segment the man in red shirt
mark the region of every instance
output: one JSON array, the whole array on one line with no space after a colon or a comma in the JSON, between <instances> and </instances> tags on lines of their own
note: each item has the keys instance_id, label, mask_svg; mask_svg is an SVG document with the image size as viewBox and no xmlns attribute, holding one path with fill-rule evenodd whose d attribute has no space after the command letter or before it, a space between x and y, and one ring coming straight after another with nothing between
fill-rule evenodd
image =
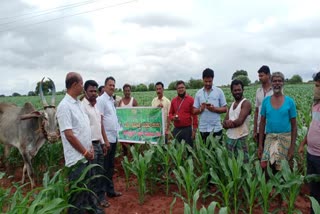
<instances>
[{"instance_id":1,"label":"man in red shirt","mask_svg":"<svg viewBox=\"0 0 320 214\"><path fill-rule=\"evenodd\" d=\"M186 93L186 87L184 81L180 80L181 81L177 81L176 86L178 96L172 99L168 117L167 130L168 132L170 129L170 125L171 121L174 121L174 128L172 133L175 138L179 141L183 140L192 147L193 145L193 140L195 136L196 131L198 127L198 120L197 115L193 115L193 107L194 99Z\"/></svg>"}]
</instances>

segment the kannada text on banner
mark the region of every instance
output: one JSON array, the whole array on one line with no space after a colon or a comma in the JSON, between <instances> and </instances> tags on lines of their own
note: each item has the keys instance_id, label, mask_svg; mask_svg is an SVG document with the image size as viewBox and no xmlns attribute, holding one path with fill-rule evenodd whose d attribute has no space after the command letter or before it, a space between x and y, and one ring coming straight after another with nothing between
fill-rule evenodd
<instances>
[{"instance_id":1,"label":"kannada text on banner","mask_svg":"<svg viewBox=\"0 0 320 214\"><path fill-rule=\"evenodd\" d=\"M164 137L164 129L162 109L161 108L145 107L134 107L126 108L120 107L122 108L117 108L117 114L120 126L119 135L119 141L122 142L139 143L143 143L147 142L155 144L163 141Z\"/></svg>"}]
</instances>

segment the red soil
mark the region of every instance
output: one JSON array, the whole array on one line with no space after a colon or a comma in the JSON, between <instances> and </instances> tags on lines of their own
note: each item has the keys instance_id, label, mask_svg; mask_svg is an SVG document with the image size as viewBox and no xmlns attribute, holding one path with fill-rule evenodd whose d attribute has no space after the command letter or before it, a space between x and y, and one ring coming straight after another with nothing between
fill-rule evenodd
<instances>
[{"instance_id":1,"label":"red soil","mask_svg":"<svg viewBox=\"0 0 320 214\"><path fill-rule=\"evenodd\" d=\"M139 203L139 198L137 189L135 179L131 179L131 185L128 190L126 190L125 183L124 173L120 164L120 160L116 160L116 172L114 176L114 182L116 191L120 191L123 195L121 197L113 198L108 199L111 205L110 207L105 209L105 213L122 214L166 214L170 213L170 205L174 199L173 192L177 192L177 188L173 184L170 189L171 193L167 197L165 193L164 186L160 185L157 188L154 194L147 194L145 198L145 202L141 205ZM295 203L296 208L300 210L304 214L310 213L310 204L309 200L306 196L309 190L307 185L302 185L301 192L297 199ZM0 180L0 187L5 188L9 188L12 184L12 182L17 182L21 180L22 168L17 168L14 172L13 176L4 178ZM181 199L177 198L172 211L173 214L182 214L184 209L183 208L183 203ZM212 199L208 198L202 205L200 198L198 206L199 208L203 205L207 207L210 203ZM276 201L271 201L271 209L274 210L278 205ZM255 213L259 214L263 212L261 208L255 208L254 214ZM3 167L0 171L4 171ZM36 182L41 184L41 181Z\"/></svg>"}]
</instances>

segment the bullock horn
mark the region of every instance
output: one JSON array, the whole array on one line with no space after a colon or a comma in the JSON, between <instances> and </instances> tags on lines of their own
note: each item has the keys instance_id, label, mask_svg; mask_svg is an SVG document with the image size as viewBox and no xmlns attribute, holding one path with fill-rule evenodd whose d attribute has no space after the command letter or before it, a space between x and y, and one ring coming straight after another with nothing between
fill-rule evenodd
<instances>
[{"instance_id":1,"label":"bullock horn","mask_svg":"<svg viewBox=\"0 0 320 214\"><path fill-rule=\"evenodd\" d=\"M52 91L51 105L51 106L55 106L55 101L56 91L54 82L49 78L47 78L51 81L52 85L52 89L51 93Z\"/></svg>"},{"instance_id":2,"label":"bullock horn","mask_svg":"<svg viewBox=\"0 0 320 214\"><path fill-rule=\"evenodd\" d=\"M39 91L43 106L46 107L48 106L47 102L43 94L42 85L43 81L45 77L44 76L40 83L39 87Z\"/></svg>"}]
</instances>

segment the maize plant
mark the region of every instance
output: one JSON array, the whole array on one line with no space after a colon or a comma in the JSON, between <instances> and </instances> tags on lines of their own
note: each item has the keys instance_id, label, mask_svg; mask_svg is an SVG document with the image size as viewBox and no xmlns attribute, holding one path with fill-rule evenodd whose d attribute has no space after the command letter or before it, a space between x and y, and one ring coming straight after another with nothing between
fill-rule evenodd
<instances>
[{"instance_id":1,"label":"maize plant","mask_svg":"<svg viewBox=\"0 0 320 214\"><path fill-rule=\"evenodd\" d=\"M312 209L314 213L320 213L320 206L318 201L314 198L309 196L310 202L311 200Z\"/></svg>"},{"instance_id":2,"label":"maize plant","mask_svg":"<svg viewBox=\"0 0 320 214\"><path fill-rule=\"evenodd\" d=\"M183 197L181 193L177 195L179 195L182 199L183 198L190 206L192 197L199 188L200 185L203 179L205 178L205 174L201 175L202 176L196 175L194 172L193 160L190 158L188 159L187 159L185 167L181 166L177 169L173 170L174 176L175 174L176 181L178 185L182 186L185 191L186 197Z\"/></svg>"},{"instance_id":3,"label":"maize plant","mask_svg":"<svg viewBox=\"0 0 320 214\"><path fill-rule=\"evenodd\" d=\"M210 168L207 160L208 158L207 154L205 153L210 153L210 151L207 147L207 145L203 141L199 133L197 133L197 137L195 141L194 142L194 148L189 150L189 153L192 154L192 158L193 157L196 170L196 173L205 175L202 186L203 186L203 192L207 187L208 186L209 170Z\"/></svg>"},{"instance_id":4,"label":"maize plant","mask_svg":"<svg viewBox=\"0 0 320 214\"><path fill-rule=\"evenodd\" d=\"M251 165L247 164L245 167L246 172L245 181L243 187L244 192L245 194L245 198L247 202L247 209L249 214L252 214L253 212L254 205L255 201L258 197L258 193L259 181L257 176L255 175L257 174L261 174L262 173L262 169L259 162L257 160L254 164L255 168L254 167L255 171L254 172L251 168Z\"/></svg>"},{"instance_id":5,"label":"maize plant","mask_svg":"<svg viewBox=\"0 0 320 214\"><path fill-rule=\"evenodd\" d=\"M259 181L259 194L260 204L262 205L262 209L264 214L267 214L269 209L270 203L269 198L274 186L272 181L270 180L267 181L265 174L266 173L262 171L264 170L260 170L256 169L256 175ZM268 172L269 176L271 175L271 171L268 165Z\"/></svg>"},{"instance_id":6,"label":"maize plant","mask_svg":"<svg viewBox=\"0 0 320 214\"><path fill-rule=\"evenodd\" d=\"M238 152L237 159L233 154L231 159L230 157L228 160L228 170L230 170L230 172L231 176L229 181L232 181L233 185L232 184L233 204L234 213L238 213L239 207L238 199L240 190L243 185L247 176L245 173L244 166L247 164L245 163L244 162L244 155L243 151L239 150Z\"/></svg>"},{"instance_id":7,"label":"maize plant","mask_svg":"<svg viewBox=\"0 0 320 214\"><path fill-rule=\"evenodd\" d=\"M147 176L148 170L150 169L151 165L151 160L153 153L153 151L149 150L144 151L143 155L138 153L135 149L135 146L130 148L133 158L130 165L128 167L131 172L137 177L138 185L139 199L139 203L142 204L144 203L145 195L147 191L146 183L148 179Z\"/></svg>"},{"instance_id":8,"label":"maize plant","mask_svg":"<svg viewBox=\"0 0 320 214\"><path fill-rule=\"evenodd\" d=\"M211 179L210 182L216 185L217 189L217 192L213 194L219 196L217 193L221 192L222 196L223 206L229 207L230 198L230 194L231 194L234 187L233 185L235 184L233 180L232 179L232 175L229 169L229 156L228 152L225 148L220 145L215 145L217 146L214 151L214 154L210 156L214 159L209 158L212 163L210 170Z\"/></svg>"},{"instance_id":9,"label":"maize plant","mask_svg":"<svg viewBox=\"0 0 320 214\"><path fill-rule=\"evenodd\" d=\"M164 144L166 145L160 145L156 144L157 152L161 158L161 160L164 172L163 177L164 175L165 183L165 191L167 196L169 194L169 190L170 172L170 168L171 159L169 151L170 150L175 148L170 144L171 145Z\"/></svg>"},{"instance_id":10,"label":"maize plant","mask_svg":"<svg viewBox=\"0 0 320 214\"><path fill-rule=\"evenodd\" d=\"M205 208L203 205L202 207L199 211L197 208L197 202L199 198L200 192L200 190L197 190L193 196L193 204L192 206L188 205L190 204L184 203L184 214L211 214L216 213L216 208L218 205L218 203L213 201L209 204L208 208ZM226 207L222 207L224 208L220 208L218 214L228 214L228 211Z\"/></svg>"},{"instance_id":11,"label":"maize plant","mask_svg":"<svg viewBox=\"0 0 320 214\"><path fill-rule=\"evenodd\" d=\"M128 190L130 184L129 183L129 179L131 174L129 168L130 164L128 159L127 156L124 156L124 158L121 162L121 164L123 168L125 174L126 186L126 190Z\"/></svg>"},{"instance_id":12,"label":"maize plant","mask_svg":"<svg viewBox=\"0 0 320 214\"><path fill-rule=\"evenodd\" d=\"M172 145L170 149L169 151L168 149L169 154L173 164L174 168L179 169L183 162L185 158L186 154L185 155L186 147L185 142L183 141L180 143L178 143L175 139L173 142L172 140ZM181 194L181 183L178 183L179 194Z\"/></svg>"},{"instance_id":13,"label":"maize plant","mask_svg":"<svg viewBox=\"0 0 320 214\"><path fill-rule=\"evenodd\" d=\"M297 163L294 159L294 164L292 170L290 167L287 161L282 159L281 164L281 169L280 173L282 177L282 183L280 184L281 188L281 193L284 199L287 201L288 205L287 214L291 214L296 212L294 204L295 201L300 192L301 187L304 182L304 176L299 173L297 165Z\"/></svg>"}]
</instances>

